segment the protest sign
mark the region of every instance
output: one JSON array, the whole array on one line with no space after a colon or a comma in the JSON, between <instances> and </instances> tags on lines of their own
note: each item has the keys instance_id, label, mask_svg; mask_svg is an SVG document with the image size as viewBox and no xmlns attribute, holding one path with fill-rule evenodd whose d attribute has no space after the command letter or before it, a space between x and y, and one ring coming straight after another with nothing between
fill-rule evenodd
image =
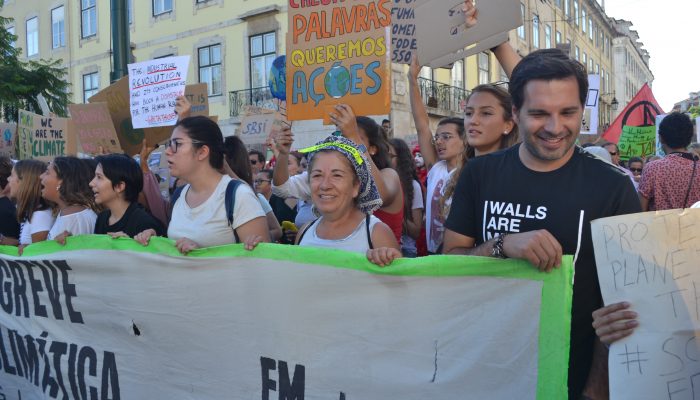
<instances>
[{"instance_id":1,"label":"protest sign","mask_svg":"<svg viewBox=\"0 0 700 400\"><path fill-rule=\"evenodd\" d=\"M307 120L324 118L324 105L343 103L351 106L356 115L371 115L388 114L390 110L390 58L388 46L391 20L391 0L310 3L300 5L297 0L289 0L289 30L287 44L287 96L289 120Z\"/></svg>"},{"instance_id":2,"label":"protest sign","mask_svg":"<svg viewBox=\"0 0 700 400\"><path fill-rule=\"evenodd\" d=\"M588 79L589 87L582 119L581 134L586 134L597 135L598 131L598 112L600 88L600 75L593 74L589 74Z\"/></svg>"},{"instance_id":3,"label":"protest sign","mask_svg":"<svg viewBox=\"0 0 700 400\"><path fill-rule=\"evenodd\" d=\"M646 126L632 126L624 125L619 139L618 146L620 153L620 159L626 161L631 157L638 157L645 158L656 153L656 125Z\"/></svg>"},{"instance_id":4,"label":"protest sign","mask_svg":"<svg viewBox=\"0 0 700 400\"><path fill-rule=\"evenodd\" d=\"M58 156L73 155L77 154L77 144L73 133L70 132L69 125L70 127L69 119L56 117L46 117L23 110L19 110L18 117L18 151L19 159L36 159L44 161L49 161Z\"/></svg>"},{"instance_id":5,"label":"protest sign","mask_svg":"<svg viewBox=\"0 0 700 400\"><path fill-rule=\"evenodd\" d=\"M700 117L696 117L695 119L696 137L697 135L696 142L699 143L700 143Z\"/></svg>"},{"instance_id":6,"label":"protest sign","mask_svg":"<svg viewBox=\"0 0 700 400\"><path fill-rule=\"evenodd\" d=\"M17 128L17 124L13 123L8 123L0 122L0 155L4 155L12 158L16 158L16 148Z\"/></svg>"},{"instance_id":7,"label":"protest sign","mask_svg":"<svg viewBox=\"0 0 700 400\"><path fill-rule=\"evenodd\" d=\"M80 104L69 104L69 108L71 115L74 131L80 143L83 153L94 155L100 154L100 147L107 153L120 153L122 152L116 132L114 128L107 104L103 102L98 103Z\"/></svg>"},{"instance_id":8,"label":"protest sign","mask_svg":"<svg viewBox=\"0 0 700 400\"><path fill-rule=\"evenodd\" d=\"M700 329L700 236L697 228L700 224L700 209L649 212L601 219L592 222L592 233L601 290L605 304L627 301L638 315L639 325L631 336L613 343L609 349L609 361L610 399L695 399L700 395L698 380L700 376L700 342L697 333Z\"/></svg>"},{"instance_id":9,"label":"protest sign","mask_svg":"<svg viewBox=\"0 0 700 400\"><path fill-rule=\"evenodd\" d=\"M185 90L185 96L191 105L190 116L209 116L208 89L207 83L197 83L199 84L186 85Z\"/></svg>"},{"instance_id":10,"label":"protest sign","mask_svg":"<svg viewBox=\"0 0 700 400\"><path fill-rule=\"evenodd\" d=\"M102 398L291 399L465 399L558 399L567 397L567 367L572 281L572 257L564 257L563 267L545 275L523 261L472 257L441 256L398 260L386 269L368 263L364 255L331 249L263 244L250 253L241 244L198 250L183 258L169 239L153 238L147 248L129 239L112 239L106 236L69 237L65 248L50 240L26 247L23 257L16 258L16 248L0 247L0 275L3 304L0 310L1 392L27 399L50 397L85 398L76 394L97 391Z\"/></svg>"},{"instance_id":11,"label":"protest sign","mask_svg":"<svg viewBox=\"0 0 700 400\"><path fill-rule=\"evenodd\" d=\"M512 0L492 0L478 3L478 19L474 26L467 27L462 9L463 2L449 2L442 0L422 1L415 9L416 24L417 54L420 62L435 68L445 66L450 54L461 52L467 46L475 44L518 27L523 24L520 8L520 3ZM448 62L452 62L459 58L454 58Z\"/></svg>"},{"instance_id":12,"label":"protest sign","mask_svg":"<svg viewBox=\"0 0 700 400\"><path fill-rule=\"evenodd\" d=\"M143 128L175 125L179 116L174 112L176 97L184 95L190 56L176 56L140 62L128 65L129 77L130 109L134 128Z\"/></svg>"},{"instance_id":13,"label":"protest sign","mask_svg":"<svg viewBox=\"0 0 700 400\"><path fill-rule=\"evenodd\" d=\"M129 103L129 84L128 77L124 77L119 80L108 87L102 90L92 97L88 99L90 103L101 102L106 102L108 106L112 120L118 135L120 144L123 151L130 155L134 155L139 153L141 149L143 139L146 138L150 145L157 144L169 138L172 132L172 127L141 128L135 129L132 125ZM198 115L206 109L208 113L208 97L205 99L206 105L204 109L201 106L205 105L202 101L201 96L201 87L197 88L198 85L187 85L185 89L185 95L193 105L192 115ZM198 109L194 109L196 104Z\"/></svg>"},{"instance_id":14,"label":"protest sign","mask_svg":"<svg viewBox=\"0 0 700 400\"><path fill-rule=\"evenodd\" d=\"M415 7L417 2L416 0L394 0L391 11L392 16L391 27L391 61L396 63L407 64L411 63L413 53L417 50L417 40L415 35L416 29Z\"/></svg>"}]
</instances>

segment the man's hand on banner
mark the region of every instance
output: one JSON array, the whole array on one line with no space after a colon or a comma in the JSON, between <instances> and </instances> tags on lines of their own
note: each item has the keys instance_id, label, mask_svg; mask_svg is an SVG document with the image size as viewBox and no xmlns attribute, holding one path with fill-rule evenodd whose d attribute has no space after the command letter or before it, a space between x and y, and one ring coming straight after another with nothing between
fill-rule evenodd
<instances>
[{"instance_id":1,"label":"man's hand on banner","mask_svg":"<svg viewBox=\"0 0 700 400\"><path fill-rule=\"evenodd\" d=\"M503 242L503 252L507 257L527 260L541 271L548 272L561 265L563 252L560 244L546 229L527 232L510 234L504 237Z\"/></svg>"},{"instance_id":2,"label":"man's hand on banner","mask_svg":"<svg viewBox=\"0 0 700 400\"><path fill-rule=\"evenodd\" d=\"M629 309L631 305L627 302L619 302L601 308L593 312L592 316L594 320L592 324L601 342L607 345L632 334L635 328L639 325L636 319L639 315L635 312Z\"/></svg>"}]
</instances>

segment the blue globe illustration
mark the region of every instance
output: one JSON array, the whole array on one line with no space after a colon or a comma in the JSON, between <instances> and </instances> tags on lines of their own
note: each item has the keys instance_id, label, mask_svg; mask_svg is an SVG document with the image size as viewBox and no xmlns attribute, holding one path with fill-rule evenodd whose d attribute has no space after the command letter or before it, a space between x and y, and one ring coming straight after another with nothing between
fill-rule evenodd
<instances>
[{"instance_id":1,"label":"blue globe illustration","mask_svg":"<svg viewBox=\"0 0 700 400\"><path fill-rule=\"evenodd\" d=\"M282 101L286 100L286 55L278 56L273 62L268 77L268 82L271 93L273 97Z\"/></svg>"},{"instance_id":2,"label":"blue globe illustration","mask_svg":"<svg viewBox=\"0 0 700 400\"><path fill-rule=\"evenodd\" d=\"M333 98L339 98L347 94L350 88L350 74L348 70L337 62L327 73L324 80L325 91Z\"/></svg>"}]
</instances>

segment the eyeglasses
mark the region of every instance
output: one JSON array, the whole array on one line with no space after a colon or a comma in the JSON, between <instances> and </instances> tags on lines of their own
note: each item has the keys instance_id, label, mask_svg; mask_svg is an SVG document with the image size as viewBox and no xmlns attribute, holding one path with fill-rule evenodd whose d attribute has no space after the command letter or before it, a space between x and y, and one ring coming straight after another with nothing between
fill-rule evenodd
<instances>
[{"instance_id":1,"label":"eyeglasses","mask_svg":"<svg viewBox=\"0 0 700 400\"><path fill-rule=\"evenodd\" d=\"M641 173L643 169L641 168L630 168L628 169L632 172L637 172Z\"/></svg>"},{"instance_id":2,"label":"eyeglasses","mask_svg":"<svg viewBox=\"0 0 700 400\"><path fill-rule=\"evenodd\" d=\"M179 141L179 139L170 139L166 141L164 145L166 148L170 148L173 153L176 153L181 145L189 143L194 144L204 144L204 142L196 140L191 140L191 142L187 142Z\"/></svg>"},{"instance_id":3,"label":"eyeglasses","mask_svg":"<svg viewBox=\"0 0 700 400\"><path fill-rule=\"evenodd\" d=\"M256 165L258 161L259 160L253 159L248 160L250 161L251 165Z\"/></svg>"},{"instance_id":4,"label":"eyeglasses","mask_svg":"<svg viewBox=\"0 0 700 400\"><path fill-rule=\"evenodd\" d=\"M257 179L253 181L255 185L260 185L264 182L269 182L267 183L271 182L271 180L263 179Z\"/></svg>"},{"instance_id":5,"label":"eyeglasses","mask_svg":"<svg viewBox=\"0 0 700 400\"><path fill-rule=\"evenodd\" d=\"M612 156L614 156L618 155L618 152L610 152L608 153Z\"/></svg>"},{"instance_id":6,"label":"eyeglasses","mask_svg":"<svg viewBox=\"0 0 700 400\"><path fill-rule=\"evenodd\" d=\"M443 140L441 141L446 142L454 138L454 135L447 133L438 133L440 134L435 134L432 139L433 144L434 143L436 143L440 140Z\"/></svg>"}]
</instances>

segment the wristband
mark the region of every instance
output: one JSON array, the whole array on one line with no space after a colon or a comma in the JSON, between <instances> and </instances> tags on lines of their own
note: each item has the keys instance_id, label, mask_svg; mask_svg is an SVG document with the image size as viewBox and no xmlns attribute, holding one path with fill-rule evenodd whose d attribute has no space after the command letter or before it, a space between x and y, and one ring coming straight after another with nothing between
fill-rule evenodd
<instances>
[{"instance_id":1,"label":"wristband","mask_svg":"<svg viewBox=\"0 0 700 400\"><path fill-rule=\"evenodd\" d=\"M502 233L504 234L500 234L496 237L491 250L491 256L494 257L503 259L508 258L503 249L503 244L505 236L507 236L507 233Z\"/></svg>"}]
</instances>

